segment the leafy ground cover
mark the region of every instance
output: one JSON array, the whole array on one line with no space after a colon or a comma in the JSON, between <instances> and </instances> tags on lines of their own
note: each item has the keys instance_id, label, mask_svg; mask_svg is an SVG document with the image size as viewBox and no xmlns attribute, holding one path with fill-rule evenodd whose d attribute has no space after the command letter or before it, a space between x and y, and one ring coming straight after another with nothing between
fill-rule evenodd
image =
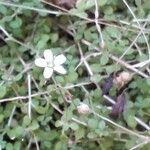
<instances>
[{"instance_id":1,"label":"leafy ground cover","mask_svg":"<svg viewBox=\"0 0 150 150\"><path fill-rule=\"evenodd\" d=\"M0 3L0 104L0 149L13 150L48 150L52 149L59 150L89 150L93 149L100 150L148 150L150 145L150 69L149 67L150 57L149 35L150 31L150 1L146 0L115 0L111 1L107 0L56 0L51 1L37 0L1 0Z\"/></svg>"}]
</instances>

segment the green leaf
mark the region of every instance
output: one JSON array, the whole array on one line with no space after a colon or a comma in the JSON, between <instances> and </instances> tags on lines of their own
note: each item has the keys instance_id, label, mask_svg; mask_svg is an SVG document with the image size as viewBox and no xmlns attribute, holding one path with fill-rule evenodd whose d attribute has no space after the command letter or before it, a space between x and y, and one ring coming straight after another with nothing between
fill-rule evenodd
<instances>
[{"instance_id":1,"label":"green leaf","mask_svg":"<svg viewBox=\"0 0 150 150\"><path fill-rule=\"evenodd\" d=\"M54 146L54 150L67 150L68 148L67 147L67 143L66 143L62 141L58 141Z\"/></svg>"},{"instance_id":2,"label":"green leaf","mask_svg":"<svg viewBox=\"0 0 150 150\"><path fill-rule=\"evenodd\" d=\"M60 138L60 133L56 131L59 131L57 130L53 130L45 132L45 130L41 129L39 131L38 129L35 133L35 137L36 135L37 139L41 139L42 142L47 141L49 142L53 140L58 138L58 135Z\"/></svg>"},{"instance_id":3,"label":"green leaf","mask_svg":"<svg viewBox=\"0 0 150 150\"><path fill-rule=\"evenodd\" d=\"M23 124L24 126L28 126L31 122L31 118L30 120L29 116L25 116L23 119Z\"/></svg>"},{"instance_id":4,"label":"green leaf","mask_svg":"<svg viewBox=\"0 0 150 150\"><path fill-rule=\"evenodd\" d=\"M46 113L48 109L48 105L44 107L40 106L36 106L35 109L39 114L45 114Z\"/></svg>"},{"instance_id":5,"label":"green leaf","mask_svg":"<svg viewBox=\"0 0 150 150\"><path fill-rule=\"evenodd\" d=\"M56 76L55 79L56 81L60 83L64 83L65 81L64 82L64 77L60 76Z\"/></svg>"},{"instance_id":6,"label":"green leaf","mask_svg":"<svg viewBox=\"0 0 150 150\"><path fill-rule=\"evenodd\" d=\"M22 24L22 20L18 17L16 17L15 20L11 21L10 23L10 27L14 29L15 29L19 28Z\"/></svg>"},{"instance_id":7,"label":"green leaf","mask_svg":"<svg viewBox=\"0 0 150 150\"><path fill-rule=\"evenodd\" d=\"M66 77L67 82L73 82L77 80L78 76L79 75L75 72L70 72L72 73L69 73Z\"/></svg>"},{"instance_id":8,"label":"green leaf","mask_svg":"<svg viewBox=\"0 0 150 150\"><path fill-rule=\"evenodd\" d=\"M90 65L91 68L94 73L97 73L102 71L102 68L100 64L94 64Z\"/></svg>"},{"instance_id":9,"label":"green leaf","mask_svg":"<svg viewBox=\"0 0 150 150\"><path fill-rule=\"evenodd\" d=\"M72 119L73 115L72 110L68 109L67 109L63 112L63 116L62 116L65 121L67 119L68 120Z\"/></svg>"},{"instance_id":10,"label":"green leaf","mask_svg":"<svg viewBox=\"0 0 150 150\"><path fill-rule=\"evenodd\" d=\"M93 1L94 0L81 0L83 1L79 1L76 3L76 7L80 10L84 11L88 9L89 9L95 5Z\"/></svg>"},{"instance_id":11,"label":"green leaf","mask_svg":"<svg viewBox=\"0 0 150 150\"><path fill-rule=\"evenodd\" d=\"M42 34L39 41L38 42L36 47L38 48L36 49L41 49L45 48L45 46L49 40L50 39L50 35L46 34Z\"/></svg>"},{"instance_id":12,"label":"green leaf","mask_svg":"<svg viewBox=\"0 0 150 150\"><path fill-rule=\"evenodd\" d=\"M145 39L143 35L140 35L137 40L137 41L139 44L143 44L146 43ZM146 36L146 37L149 42L149 36Z\"/></svg>"},{"instance_id":13,"label":"green leaf","mask_svg":"<svg viewBox=\"0 0 150 150\"><path fill-rule=\"evenodd\" d=\"M7 134L10 139L15 139L16 138L15 134L15 130L11 129L7 131Z\"/></svg>"},{"instance_id":14,"label":"green leaf","mask_svg":"<svg viewBox=\"0 0 150 150\"><path fill-rule=\"evenodd\" d=\"M2 138L0 141L1 150L2 149L5 147L6 143L6 141L2 141Z\"/></svg>"},{"instance_id":15,"label":"green leaf","mask_svg":"<svg viewBox=\"0 0 150 150\"><path fill-rule=\"evenodd\" d=\"M102 0L98 1L100 6L104 6L107 2L107 0Z\"/></svg>"},{"instance_id":16,"label":"green leaf","mask_svg":"<svg viewBox=\"0 0 150 150\"><path fill-rule=\"evenodd\" d=\"M24 128L20 126L17 127L13 129L8 130L7 133L7 134L10 138L11 139L13 140L18 137L23 136L24 130Z\"/></svg>"},{"instance_id":17,"label":"green leaf","mask_svg":"<svg viewBox=\"0 0 150 150\"><path fill-rule=\"evenodd\" d=\"M59 38L57 33L54 33L50 35L51 41L51 43L53 43L57 42L58 38Z\"/></svg>"},{"instance_id":18,"label":"green leaf","mask_svg":"<svg viewBox=\"0 0 150 150\"><path fill-rule=\"evenodd\" d=\"M6 15L7 11L7 8L5 6L1 5L0 8L0 13L3 13L1 14Z\"/></svg>"},{"instance_id":19,"label":"green leaf","mask_svg":"<svg viewBox=\"0 0 150 150\"><path fill-rule=\"evenodd\" d=\"M136 127L137 123L134 117L134 116L129 115L127 118L127 123L129 127L134 128Z\"/></svg>"},{"instance_id":20,"label":"green leaf","mask_svg":"<svg viewBox=\"0 0 150 150\"><path fill-rule=\"evenodd\" d=\"M104 66L105 69L108 74L110 74L116 71L119 71L121 67L119 65L115 64L112 64L108 66Z\"/></svg>"},{"instance_id":21,"label":"green leaf","mask_svg":"<svg viewBox=\"0 0 150 150\"><path fill-rule=\"evenodd\" d=\"M102 65L106 65L108 63L109 59L109 53L105 52L103 52L100 59L100 64Z\"/></svg>"},{"instance_id":22,"label":"green leaf","mask_svg":"<svg viewBox=\"0 0 150 150\"><path fill-rule=\"evenodd\" d=\"M91 93L94 98L94 101L96 99L100 100L100 99L102 92L100 89L96 89L91 92Z\"/></svg>"},{"instance_id":23,"label":"green leaf","mask_svg":"<svg viewBox=\"0 0 150 150\"><path fill-rule=\"evenodd\" d=\"M70 124L70 128L73 130L77 130L79 128L78 124L73 122L73 123Z\"/></svg>"},{"instance_id":24,"label":"green leaf","mask_svg":"<svg viewBox=\"0 0 150 150\"><path fill-rule=\"evenodd\" d=\"M105 15L111 15L113 12L113 8L110 6L106 7L106 9L104 11Z\"/></svg>"},{"instance_id":25,"label":"green leaf","mask_svg":"<svg viewBox=\"0 0 150 150\"><path fill-rule=\"evenodd\" d=\"M100 130L104 130L106 126L106 124L103 120L99 122L98 126Z\"/></svg>"},{"instance_id":26,"label":"green leaf","mask_svg":"<svg viewBox=\"0 0 150 150\"><path fill-rule=\"evenodd\" d=\"M127 149L131 149L131 147L133 147L138 144L136 143L139 142L139 143L141 142L136 139L138 138L133 137L131 138L130 139L128 142L127 141L125 146ZM141 149L140 148L140 150L141 150ZM143 148L143 150L144 150L144 149ZM146 149L145 148L145 150L146 150ZM148 149L147 148L147 150L148 150Z\"/></svg>"},{"instance_id":27,"label":"green leaf","mask_svg":"<svg viewBox=\"0 0 150 150\"><path fill-rule=\"evenodd\" d=\"M5 116L2 114L0 114L0 123L2 123L4 119Z\"/></svg>"},{"instance_id":28,"label":"green leaf","mask_svg":"<svg viewBox=\"0 0 150 150\"><path fill-rule=\"evenodd\" d=\"M58 119L55 123L55 126L58 127L63 126L63 122L59 120Z\"/></svg>"},{"instance_id":29,"label":"green leaf","mask_svg":"<svg viewBox=\"0 0 150 150\"><path fill-rule=\"evenodd\" d=\"M88 126L93 129L96 129L98 126L98 120L94 119L89 119L88 122Z\"/></svg>"},{"instance_id":30,"label":"green leaf","mask_svg":"<svg viewBox=\"0 0 150 150\"><path fill-rule=\"evenodd\" d=\"M135 0L135 4L138 6L141 6L142 3L141 0Z\"/></svg>"},{"instance_id":31,"label":"green leaf","mask_svg":"<svg viewBox=\"0 0 150 150\"><path fill-rule=\"evenodd\" d=\"M120 31L116 28L110 27L106 27L105 31L107 35L108 37L108 35L112 37L112 38L116 38L117 39L121 37L121 35Z\"/></svg>"},{"instance_id":32,"label":"green leaf","mask_svg":"<svg viewBox=\"0 0 150 150\"><path fill-rule=\"evenodd\" d=\"M30 130L35 130L39 128L39 125L37 121L33 120L30 126L29 127Z\"/></svg>"},{"instance_id":33,"label":"green leaf","mask_svg":"<svg viewBox=\"0 0 150 150\"><path fill-rule=\"evenodd\" d=\"M13 145L11 143L7 143L6 146L6 150L13 150Z\"/></svg>"},{"instance_id":34,"label":"green leaf","mask_svg":"<svg viewBox=\"0 0 150 150\"><path fill-rule=\"evenodd\" d=\"M146 81L149 86L150 86L150 78L147 78Z\"/></svg>"},{"instance_id":35,"label":"green leaf","mask_svg":"<svg viewBox=\"0 0 150 150\"><path fill-rule=\"evenodd\" d=\"M69 123L68 125L67 123L63 125L63 130L66 131L69 129Z\"/></svg>"},{"instance_id":36,"label":"green leaf","mask_svg":"<svg viewBox=\"0 0 150 150\"><path fill-rule=\"evenodd\" d=\"M19 137L19 136L23 135L24 131L23 127L19 126L14 129L15 133L15 137Z\"/></svg>"},{"instance_id":37,"label":"green leaf","mask_svg":"<svg viewBox=\"0 0 150 150\"><path fill-rule=\"evenodd\" d=\"M83 128L78 128L80 129L76 130L75 135L76 140L78 140L82 138L84 138L85 133L85 129Z\"/></svg>"},{"instance_id":38,"label":"green leaf","mask_svg":"<svg viewBox=\"0 0 150 150\"><path fill-rule=\"evenodd\" d=\"M19 74L16 76L15 75L14 81L18 81L21 80L21 79L23 75L21 73Z\"/></svg>"},{"instance_id":39,"label":"green leaf","mask_svg":"<svg viewBox=\"0 0 150 150\"><path fill-rule=\"evenodd\" d=\"M96 82L97 83L101 81L102 77L98 74L94 74L94 75L90 77L90 79L92 82Z\"/></svg>"},{"instance_id":40,"label":"green leaf","mask_svg":"<svg viewBox=\"0 0 150 150\"><path fill-rule=\"evenodd\" d=\"M87 137L90 139L93 139L97 137L97 135L93 132L89 132L91 133L88 133Z\"/></svg>"},{"instance_id":41,"label":"green leaf","mask_svg":"<svg viewBox=\"0 0 150 150\"><path fill-rule=\"evenodd\" d=\"M14 146L14 150L20 150L21 148L21 143L19 142L15 142Z\"/></svg>"},{"instance_id":42,"label":"green leaf","mask_svg":"<svg viewBox=\"0 0 150 150\"><path fill-rule=\"evenodd\" d=\"M6 94L7 90L6 86L3 85L3 87L1 84L0 89L0 98L3 98Z\"/></svg>"},{"instance_id":43,"label":"green leaf","mask_svg":"<svg viewBox=\"0 0 150 150\"><path fill-rule=\"evenodd\" d=\"M81 18L87 18L87 14L84 12L77 9L72 9L68 12L74 16L77 16Z\"/></svg>"}]
</instances>

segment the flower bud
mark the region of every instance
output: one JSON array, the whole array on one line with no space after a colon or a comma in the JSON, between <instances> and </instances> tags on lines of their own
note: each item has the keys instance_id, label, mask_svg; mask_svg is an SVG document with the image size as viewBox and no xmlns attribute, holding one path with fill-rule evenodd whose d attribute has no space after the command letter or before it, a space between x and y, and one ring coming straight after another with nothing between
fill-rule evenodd
<instances>
[{"instance_id":1,"label":"flower bud","mask_svg":"<svg viewBox=\"0 0 150 150\"><path fill-rule=\"evenodd\" d=\"M90 109L88 105L83 103L79 103L81 104L78 106L77 105L77 110L79 114L88 114L90 111Z\"/></svg>"}]
</instances>

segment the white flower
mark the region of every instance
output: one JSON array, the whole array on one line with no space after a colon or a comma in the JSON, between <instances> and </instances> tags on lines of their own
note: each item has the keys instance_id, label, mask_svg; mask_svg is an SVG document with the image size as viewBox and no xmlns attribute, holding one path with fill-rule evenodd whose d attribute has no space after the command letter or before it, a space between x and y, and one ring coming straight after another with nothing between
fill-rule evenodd
<instances>
[{"instance_id":1,"label":"white flower","mask_svg":"<svg viewBox=\"0 0 150 150\"><path fill-rule=\"evenodd\" d=\"M83 103L79 103L81 104L78 106L77 105L77 110L79 114L88 114L90 111L90 109L88 105Z\"/></svg>"},{"instance_id":2,"label":"white flower","mask_svg":"<svg viewBox=\"0 0 150 150\"><path fill-rule=\"evenodd\" d=\"M35 60L35 64L39 67L43 67L44 69L44 73L43 71L44 78L48 79L49 78L52 76L54 70L61 74L66 74L66 70L63 68L62 64L66 61L66 57L62 54L57 56L53 56L53 54L51 50L48 49L44 51L44 58L38 58Z\"/></svg>"}]
</instances>

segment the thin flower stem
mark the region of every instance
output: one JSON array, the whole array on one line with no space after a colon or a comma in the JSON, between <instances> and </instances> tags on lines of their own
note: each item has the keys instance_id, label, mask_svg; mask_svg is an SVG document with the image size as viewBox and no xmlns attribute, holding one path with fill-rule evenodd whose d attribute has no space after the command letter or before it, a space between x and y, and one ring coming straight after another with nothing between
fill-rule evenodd
<instances>
[{"instance_id":1,"label":"thin flower stem","mask_svg":"<svg viewBox=\"0 0 150 150\"><path fill-rule=\"evenodd\" d=\"M26 9L35 11L45 13L57 15L61 15L65 13L63 13L58 11L54 11L43 9L33 7L22 5L17 4L13 3L4 2L0 2L1 6L2 5L13 7L16 7L22 9Z\"/></svg>"},{"instance_id":2,"label":"thin flower stem","mask_svg":"<svg viewBox=\"0 0 150 150\"><path fill-rule=\"evenodd\" d=\"M95 22L98 33L99 33L99 36L101 40L100 48L101 46L103 48L104 47L104 43L103 36L102 34L100 25L98 19L99 19L99 15L98 4L97 0L93 0L95 1Z\"/></svg>"},{"instance_id":3,"label":"thin flower stem","mask_svg":"<svg viewBox=\"0 0 150 150\"><path fill-rule=\"evenodd\" d=\"M94 110L90 111L96 116L110 123L111 124L112 124L117 127L125 131L130 134L134 135L144 140L148 140L149 139L150 141L150 137L144 136L132 131L133 130L130 130L120 125L105 117L99 114L97 114Z\"/></svg>"},{"instance_id":4,"label":"thin flower stem","mask_svg":"<svg viewBox=\"0 0 150 150\"><path fill-rule=\"evenodd\" d=\"M56 8L67 13L69 13L69 11L68 10L64 8L54 4L48 1L44 0L39 0L45 4L47 4Z\"/></svg>"},{"instance_id":5,"label":"thin flower stem","mask_svg":"<svg viewBox=\"0 0 150 150\"><path fill-rule=\"evenodd\" d=\"M21 96L9 98L1 99L0 102L1 103L12 101L21 100L29 99L29 98L28 94L27 96ZM50 92L46 91L45 92L41 92L34 94L30 95L30 97L34 97L48 94Z\"/></svg>"},{"instance_id":6,"label":"thin flower stem","mask_svg":"<svg viewBox=\"0 0 150 150\"><path fill-rule=\"evenodd\" d=\"M79 43L77 43L80 55L81 59L81 61L84 61L82 62L86 65L85 66L87 69L90 76L93 76L93 73L89 65L83 55L83 53L81 47Z\"/></svg>"},{"instance_id":7,"label":"thin flower stem","mask_svg":"<svg viewBox=\"0 0 150 150\"><path fill-rule=\"evenodd\" d=\"M133 19L133 22L138 22L136 21L141 22L150 22L150 18L147 18L143 19Z\"/></svg>"},{"instance_id":8,"label":"thin flower stem","mask_svg":"<svg viewBox=\"0 0 150 150\"><path fill-rule=\"evenodd\" d=\"M134 117L137 122L146 129L150 131L150 126L149 126L146 124L140 119L136 117Z\"/></svg>"},{"instance_id":9,"label":"thin flower stem","mask_svg":"<svg viewBox=\"0 0 150 150\"><path fill-rule=\"evenodd\" d=\"M141 147L149 143L150 141L150 140L145 140L145 141L136 145L130 149L128 150L136 150Z\"/></svg>"},{"instance_id":10,"label":"thin flower stem","mask_svg":"<svg viewBox=\"0 0 150 150\"><path fill-rule=\"evenodd\" d=\"M82 82L77 84L65 86L64 88L67 89L71 89L77 87L82 87L82 86L91 84L93 82Z\"/></svg>"},{"instance_id":11,"label":"thin flower stem","mask_svg":"<svg viewBox=\"0 0 150 150\"><path fill-rule=\"evenodd\" d=\"M82 126L87 126L87 123L84 122L77 119L73 117L72 120L79 124L84 125Z\"/></svg>"},{"instance_id":12,"label":"thin flower stem","mask_svg":"<svg viewBox=\"0 0 150 150\"><path fill-rule=\"evenodd\" d=\"M121 60L115 56L111 54L109 56L110 58L123 66L124 66L134 72L135 72L145 78L148 78L149 76L141 71L135 68L131 65L122 60ZM84 40L81 40L82 43L88 46L92 45L91 44L91 43L83 39ZM97 47L95 47L95 50L99 51L99 48Z\"/></svg>"},{"instance_id":13,"label":"thin flower stem","mask_svg":"<svg viewBox=\"0 0 150 150\"><path fill-rule=\"evenodd\" d=\"M122 59L125 55L132 47L135 43L141 34L142 32L142 30L141 30L136 37L132 42L130 45L120 57L119 59ZM143 29L147 24L146 22L143 26Z\"/></svg>"},{"instance_id":14,"label":"thin flower stem","mask_svg":"<svg viewBox=\"0 0 150 150\"><path fill-rule=\"evenodd\" d=\"M28 77L28 101L29 99L28 104L28 113L30 120L31 118L31 109L32 103L31 90L31 75L29 73L27 77Z\"/></svg>"},{"instance_id":15,"label":"thin flower stem","mask_svg":"<svg viewBox=\"0 0 150 150\"><path fill-rule=\"evenodd\" d=\"M11 101L22 100L29 99L29 98L28 94L27 96L19 96L10 98L0 99L0 103L8 102ZM80 83L73 85L62 87L65 89L71 89L76 87L80 87L84 85L88 85L92 83L90 82L84 82L86 83L82 82L84 83ZM32 94L29 96L33 97L45 95L49 94L49 92L47 91L43 91L45 92L39 92L35 94ZM55 88L54 90L56 90Z\"/></svg>"},{"instance_id":16,"label":"thin flower stem","mask_svg":"<svg viewBox=\"0 0 150 150\"><path fill-rule=\"evenodd\" d=\"M145 78L149 78L149 76L141 71L135 68L129 64L125 62L122 60L121 60L115 56L114 55L110 55L111 59L124 66L128 69L129 69L134 72L135 72Z\"/></svg>"},{"instance_id":17,"label":"thin flower stem","mask_svg":"<svg viewBox=\"0 0 150 150\"><path fill-rule=\"evenodd\" d=\"M12 121L12 117L13 118L16 108L15 104L12 110L11 114L8 121L8 127L10 127Z\"/></svg>"},{"instance_id":18,"label":"thin flower stem","mask_svg":"<svg viewBox=\"0 0 150 150\"><path fill-rule=\"evenodd\" d=\"M134 19L138 25L141 31L141 33L142 33L144 38L147 45L147 46L149 57L150 60L150 48L148 40L146 36L145 37L145 33L144 33L142 28L137 18L132 10L128 4L126 0L123 0L124 3L127 7L132 15Z\"/></svg>"},{"instance_id":19,"label":"thin flower stem","mask_svg":"<svg viewBox=\"0 0 150 150\"><path fill-rule=\"evenodd\" d=\"M36 144L36 149L39 150L40 150L40 149L36 135L33 133L35 142Z\"/></svg>"}]
</instances>

